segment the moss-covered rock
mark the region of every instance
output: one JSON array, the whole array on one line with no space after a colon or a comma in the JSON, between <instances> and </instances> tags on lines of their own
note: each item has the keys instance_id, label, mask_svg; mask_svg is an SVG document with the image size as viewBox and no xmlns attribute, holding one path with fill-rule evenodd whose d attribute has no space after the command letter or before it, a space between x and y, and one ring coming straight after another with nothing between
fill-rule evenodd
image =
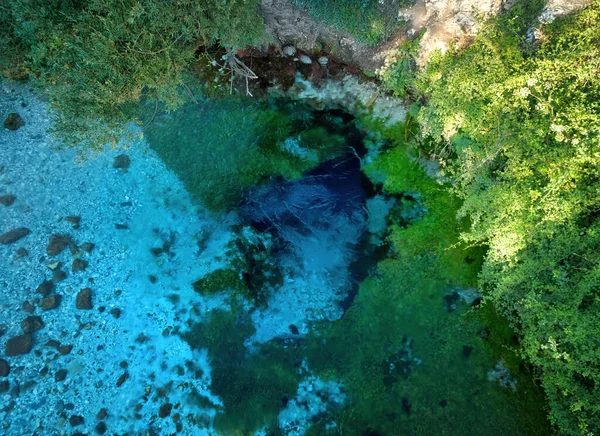
<instances>
[{"instance_id":1,"label":"moss-covered rock","mask_svg":"<svg viewBox=\"0 0 600 436\"><path fill-rule=\"evenodd\" d=\"M247 287L239 272L233 269L218 269L193 283L193 287L195 291L204 296L211 295L218 292L230 290L243 294L247 292Z\"/></svg>"}]
</instances>

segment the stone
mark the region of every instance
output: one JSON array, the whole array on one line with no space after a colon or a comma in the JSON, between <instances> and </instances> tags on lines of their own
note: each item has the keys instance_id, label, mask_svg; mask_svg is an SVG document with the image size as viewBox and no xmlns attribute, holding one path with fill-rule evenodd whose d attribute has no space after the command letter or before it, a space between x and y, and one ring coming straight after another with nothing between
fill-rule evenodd
<instances>
[{"instance_id":1,"label":"stone","mask_svg":"<svg viewBox=\"0 0 600 436\"><path fill-rule=\"evenodd\" d=\"M67 376L68 372L66 369L59 369L55 374L54 378L56 382L61 382L65 380Z\"/></svg>"},{"instance_id":2,"label":"stone","mask_svg":"<svg viewBox=\"0 0 600 436\"><path fill-rule=\"evenodd\" d=\"M15 258L18 259L20 259L29 256L29 254L27 250L25 248L21 247L15 251Z\"/></svg>"},{"instance_id":3,"label":"stone","mask_svg":"<svg viewBox=\"0 0 600 436\"><path fill-rule=\"evenodd\" d=\"M45 326L40 316L34 316L32 315L25 318L21 323L21 327L24 333L32 333L41 329Z\"/></svg>"},{"instance_id":4,"label":"stone","mask_svg":"<svg viewBox=\"0 0 600 436\"><path fill-rule=\"evenodd\" d=\"M41 299L39 305L43 311L46 311L55 309L59 306L61 301L62 301L62 295L58 294L53 294L55 295L50 295Z\"/></svg>"},{"instance_id":5,"label":"stone","mask_svg":"<svg viewBox=\"0 0 600 436\"><path fill-rule=\"evenodd\" d=\"M47 347L55 348L56 349L60 346L60 342L56 340L52 339L51 339L47 341L45 345Z\"/></svg>"},{"instance_id":6,"label":"stone","mask_svg":"<svg viewBox=\"0 0 600 436\"><path fill-rule=\"evenodd\" d=\"M10 385L8 381L6 380L2 381L0 381L0 393L5 393L9 391Z\"/></svg>"},{"instance_id":7,"label":"stone","mask_svg":"<svg viewBox=\"0 0 600 436\"><path fill-rule=\"evenodd\" d=\"M60 269L55 269L53 272L52 281L53 283L57 283L62 281L66 279L67 277L67 273L64 271Z\"/></svg>"},{"instance_id":8,"label":"stone","mask_svg":"<svg viewBox=\"0 0 600 436\"><path fill-rule=\"evenodd\" d=\"M26 300L22 305L21 308L24 311L31 314L32 313L35 311L35 308L31 302Z\"/></svg>"},{"instance_id":9,"label":"stone","mask_svg":"<svg viewBox=\"0 0 600 436\"><path fill-rule=\"evenodd\" d=\"M73 348L73 346L71 345L65 345L57 348L57 349L61 355L66 355L70 354Z\"/></svg>"},{"instance_id":10,"label":"stone","mask_svg":"<svg viewBox=\"0 0 600 436\"><path fill-rule=\"evenodd\" d=\"M121 314L121 309L117 308L114 308L110 310L110 314L116 319L120 318Z\"/></svg>"},{"instance_id":11,"label":"stone","mask_svg":"<svg viewBox=\"0 0 600 436\"><path fill-rule=\"evenodd\" d=\"M24 227L20 227L12 230L0 235L0 244L7 245L15 242L25 237L31 233L29 229Z\"/></svg>"},{"instance_id":12,"label":"stone","mask_svg":"<svg viewBox=\"0 0 600 436\"><path fill-rule=\"evenodd\" d=\"M312 64L312 59L309 57L305 55L300 55L298 59L301 63L308 65Z\"/></svg>"},{"instance_id":13,"label":"stone","mask_svg":"<svg viewBox=\"0 0 600 436\"><path fill-rule=\"evenodd\" d=\"M10 367L7 361L3 359L0 359L0 377L6 377L8 376L10 371Z\"/></svg>"},{"instance_id":14,"label":"stone","mask_svg":"<svg viewBox=\"0 0 600 436\"><path fill-rule=\"evenodd\" d=\"M48 255L53 256L57 255L63 251L67 246L71 240L70 235L54 234L50 237L46 251Z\"/></svg>"},{"instance_id":15,"label":"stone","mask_svg":"<svg viewBox=\"0 0 600 436\"><path fill-rule=\"evenodd\" d=\"M93 308L92 301L92 290L89 288L85 288L80 290L76 298L76 309L90 310Z\"/></svg>"},{"instance_id":16,"label":"stone","mask_svg":"<svg viewBox=\"0 0 600 436\"><path fill-rule=\"evenodd\" d=\"M63 219L68 222L72 224L73 229L79 229L80 225L81 217L79 216L68 216Z\"/></svg>"},{"instance_id":17,"label":"stone","mask_svg":"<svg viewBox=\"0 0 600 436\"><path fill-rule=\"evenodd\" d=\"M329 59L327 57L323 56L322 56L318 58L318 63L323 67L327 66L329 62Z\"/></svg>"},{"instance_id":18,"label":"stone","mask_svg":"<svg viewBox=\"0 0 600 436\"><path fill-rule=\"evenodd\" d=\"M85 260L81 259L75 259L72 264L72 272L76 272L83 271L87 268L88 264L89 263Z\"/></svg>"},{"instance_id":19,"label":"stone","mask_svg":"<svg viewBox=\"0 0 600 436\"><path fill-rule=\"evenodd\" d=\"M79 248L87 253L91 253L95 246L96 245L90 242L84 242Z\"/></svg>"},{"instance_id":20,"label":"stone","mask_svg":"<svg viewBox=\"0 0 600 436\"><path fill-rule=\"evenodd\" d=\"M3 124L6 129L14 131L18 130L26 124L22 117L17 113L9 113Z\"/></svg>"},{"instance_id":21,"label":"stone","mask_svg":"<svg viewBox=\"0 0 600 436\"><path fill-rule=\"evenodd\" d=\"M129 157L125 154L121 154L121 155L116 156L113 162L113 168L119 169L126 170L129 168L131 161Z\"/></svg>"},{"instance_id":22,"label":"stone","mask_svg":"<svg viewBox=\"0 0 600 436\"><path fill-rule=\"evenodd\" d=\"M283 47L282 51L284 55L288 57L292 57L295 56L296 52L296 48L294 46L290 45L287 45Z\"/></svg>"},{"instance_id":23,"label":"stone","mask_svg":"<svg viewBox=\"0 0 600 436\"><path fill-rule=\"evenodd\" d=\"M108 416L108 412L107 408L101 408L96 417L98 420L102 420L107 418Z\"/></svg>"},{"instance_id":24,"label":"stone","mask_svg":"<svg viewBox=\"0 0 600 436\"><path fill-rule=\"evenodd\" d=\"M72 415L69 419L69 422L72 427L77 427L75 426L83 425L85 421L83 416L76 415Z\"/></svg>"},{"instance_id":25,"label":"stone","mask_svg":"<svg viewBox=\"0 0 600 436\"><path fill-rule=\"evenodd\" d=\"M129 377L129 373L125 372L118 378L116 385L117 387L121 387Z\"/></svg>"},{"instance_id":26,"label":"stone","mask_svg":"<svg viewBox=\"0 0 600 436\"><path fill-rule=\"evenodd\" d=\"M11 206L14 202L16 200L16 196L12 194L5 194L0 196L0 204L7 207Z\"/></svg>"},{"instance_id":27,"label":"stone","mask_svg":"<svg viewBox=\"0 0 600 436\"><path fill-rule=\"evenodd\" d=\"M71 242L69 244L69 250L74 259L79 259L82 255L81 249L75 243Z\"/></svg>"},{"instance_id":28,"label":"stone","mask_svg":"<svg viewBox=\"0 0 600 436\"><path fill-rule=\"evenodd\" d=\"M101 421L95 427L95 432L100 435L104 435L105 434L107 430L107 426L105 422Z\"/></svg>"},{"instance_id":29,"label":"stone","mask_svg":"<svg viewBox=\"0 0 600 436\"><path fill-rule=\"evenodd\" d=\"M33 338L30 332L22 335L9 339L6 344L5 354L10 357L15 356L27 354L30 352L33 346Z\"/></svg>"},{"instance_id":30,"label":"stone","mask_svg":"<svg viewBox=\"0 0 600 436\"><path fill-rule=\"evenodd\" d=\"M169 416L172 410L173 406L171 403L166 403L162 405L161 406L159 410L159 417L164 419L165 418Z\"/></svg>"},{"instance_id":31,"label":"stone","mask_svg":"<svg viewBox=\"0 0 600 436\"><path fill-rule=\"evenodd\" d=\"M55 287L54 283L53 282L48 280L45 280L37 287L36 292L40 294L44 297L48 296L50 294L54 291Z\"/></svg>"}]
</instances>

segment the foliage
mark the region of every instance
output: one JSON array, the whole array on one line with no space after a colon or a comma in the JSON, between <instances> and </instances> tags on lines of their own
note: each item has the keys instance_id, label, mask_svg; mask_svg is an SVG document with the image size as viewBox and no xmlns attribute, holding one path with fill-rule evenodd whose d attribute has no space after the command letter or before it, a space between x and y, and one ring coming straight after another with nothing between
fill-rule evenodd
<instances>
[{"instance_id":1,"label":"foliage","mask_svg":"<svg viewBox=\"0 0 600 436\"><path fill-rule=\"evenodd\" d=\"M262 345L259 351L250 355L247 352L243 341L254 333L254 328L248 315L234 305L233 311L213 310L205 322L195 324L183 337L193 349L207 348L211 359L211 391L220 397L224 405L224 410L216 416L214 426L221 435L251 435L265 425L273 425L282 406L282 397L293 397L298 385L297 367L302 363L298 353L292 346L285 348L270 344Z\"/></svg>"},{"instance_id":2,"label":"foliage","mask_svg":"<svg viewBox=\"0 0 600 436\"><path fill-rule=\"evenodd\" d=\"M295 5L306 10L315 18L339 29L348 31L360 41L370 45L375 45L390 35L395 26L399 24L398 18L398 11L400 7L407 6L415 2L408 0L404 0L388 2L383 2L376 0L292 0Z\"/></svg>"},{"instance_id":3,"label":"foliage","mask_svg":"<svg viewBox=\"0 0 600 436\"><path fill-rule=\"evenodd\" d=\"M391 256L379 263L375 272L361 284L358 294L343 318L309 338L309 366L324 375L344 380L349 399L345 408L333 415L338 427L328 432L321 423L314 426L311 435L332 434L354 435L377 434L531 434L545 435L550 431L542 409L543 398L533 384L530 375L520 370L520 359L505 345L512 332L497 332L498 321L487 311L470 309L466 303L457 303L457 311L447 312L443 299L457 286L467 288L475 285L483 253L480 248L470 248L460 242L460 233L468 228L468 222L454 218L461 202L424 173L419 164L407 156L407 151L401 144L405 132L393 132L393 147L364 168L365 173L376 180L381 172L387 175L382 189L389 194L413 193L420 196L427 213L422 219L407 226L392 225L388 241L392 246ZM488 380L488 372L501 360L517 378L519 389L514 393ZM481 334L487 327L494 332L488 337ZM465 347L472 347L472 354L465 358ZM379 127L386 138L392 132ZM372 122L366 121L370 128L378 128Z\"/></svg>"},{"instance_id":4,"label":"foliage","mask_svg":"<svg viewBox=\"0 0 600 436\"><path fill-rule=\"evenodd\" d=\"M262 102L233 98L219 100L210 100L188 105L172 113L157 112L153 115L156 106L150 102L146 108L144 118L153 121L146 124L144 132L151 145L171 169L176 172L192 195L210 209L217 212L229 209L239 204L246 189L276 177L292 180L301 177L305 171L313 168L323 161L339 155L343 150L344 138L319 130L315 130L322 135L309 134L310 130L303 133L295 128L296 120L284 112L272 109ZM290 140L295 147L289 146Z\"/></svg>"},{"instance_id":5,"label":"foliage","mask_svg":"<svg viewBox=\"0 0 600 436\"><path fill-rule=\"evenodd\" d=\"M417 117L423 134L419 146L441 160L446 175L454 182L454 192L464 201L457 216L470 218L472 226L462 234L465 243L489 247L480 277L480 283L488 301L492 302L520 332L523 354L538 370L550 403L552 421L565 434L595 433L600 429L600 406L597 389L600 384L600 355L598 351L600 287L600 218L600 102L597 97L600 93L600 2L596 0L588 8L575 15L542 27L540 40L534 43L526 42L527 12L524 6L487 23L469 47L432 58L427 66L411 81L413 93L424 103Z\"/></svg>"},{"instance_id":6,"label":"foliage","mask_svg":"<svg viewBox=\"0 0 600 436\"><path fill-rule=\"evenodd\" d=\"M180 88L184 81L184 74L194 60L198 46L217 42L226 47L240 47L260 40L262 33L261 20L257 14L258 0L207 1L181 0L158 1L152 0L15 0L0 5L0 43L7 48L7 57L0 65L0 70L6 75L14 77L33 77L47 95L51 104L57 109L57 129L68 144L78 144L82 141L98 146L108 141L115 142L122 132L124 122L132 120L131 104L138 101L143 91L171 109L180 105L183 99Z\"/></svg>"}]
</instances>

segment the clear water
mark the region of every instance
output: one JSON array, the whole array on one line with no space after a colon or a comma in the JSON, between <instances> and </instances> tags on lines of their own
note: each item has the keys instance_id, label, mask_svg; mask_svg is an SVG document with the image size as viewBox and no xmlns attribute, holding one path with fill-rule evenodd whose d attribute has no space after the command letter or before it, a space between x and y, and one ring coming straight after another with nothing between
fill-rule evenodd
<instances>
[{"instance_id":1,"label":"clear water","mask_svg":"<svg viewBox=\"0 0 600 436\"><path fill-rule=\"evenodd\" d=\"M337 110L316 112L297 102L205 101L170 114L148 112L140 140L80 162L73 151L52 151L44 106L24 90L4 84L1 97L3 112L19 111L28 124L18 131L0 131L1 163L0 194L15 194L14 204L0 207L0 234L24 226L31 232L17 241L0 246L0 282L4 293L0 308L0 349L4 354L8 340L23 335L22 321L31 316L41 316L44 326L31 334L32 350L16 356L0 356L10 367L8 376L0 378L0 434L88 434L361 435L493 435L550 433L543 409L543 397L526 365L512 352L513 334L488 306L479 307L472 289L483 251L450 246L457 242L452 198L414 166L395 164L404 151L385 144L382 158L374 158L363 140L370 133L350 116ZM52 234L67 235L73 243L56 254L47 248ZM45 280L54 281L48 294L62 297L52 309L37 288ZM115 158L124 153L130 158L129 168L114 168ZM81 289L91 289L91 309L82 308ZM385 183L371 183L367 176L387 172ZM72 268L77 259L87 262L85 269ZM96 245L89 253L83 249L85 241ZM79 225L67 216L80 216Z\"/></svg>"}]
</instances>

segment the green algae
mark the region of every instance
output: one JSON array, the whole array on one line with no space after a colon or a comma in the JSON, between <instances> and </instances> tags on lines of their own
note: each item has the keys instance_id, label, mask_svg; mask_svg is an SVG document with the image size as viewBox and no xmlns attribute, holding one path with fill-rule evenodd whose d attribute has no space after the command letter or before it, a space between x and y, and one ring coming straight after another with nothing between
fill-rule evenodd
<instances>
[{"instance_id":1,"label":"green algae","mask_svg":"<svg viewBox=\"0 0 600 436\"><path fill-rule=\"evenodd\" d=\"M273 107L266 101L230 97L219 99L201 99L170 113L157 110L154 104L149 103L143 108L144 118L149 120L144 127L144 135L165 163L178 175L194 198L214 212L230 210L239 204L244 192L251 187L278 177L290 180L300 178L304 173L324 161L340 155L343 151L344 140L340 135L329 133L325 128L303 131L294 115Z\"/></svg>"},{"instance_id":2,"label":"green algae","mask_svg":"<svg viewBox=\"0 0 600 436\"><path fill-rule=\"evenodd\" d=\"M250 435L264 426L276 427L276 418L282 407L282 400L295 394L299 381L298 368L302 362L301 348L293 345L284 346L276 343L262 345L258 351L249 354L243 342L254 333L254 328L248 314L235 303L232 311L213 310L206 321L194 324L188 333L183 334L183 338L195 349L207 348L211 361L212 392L220 397L224 406L215 418L214 426L221 435Z\"/></svg>"},{"instance_id":3,"label":"green algae","mask_svg":"<svg viewBox=\"0 0 600 436\"><path fill-rule=\"evenodd\" d=\"M200 279L193 283L193 287L195 291L204 296L211 295L215 293L227 290L231 290L235 292L242 293L247 292L247 287L245 283L238 272L232 269L218 269Z\"/></svg>"},{"instance_id":4,"label":"green algae","mask_svg":"<svg viewBox=\"0 0 600 436\"><path fill-rule=\"evenodd\" d=\"M326 430L323 423L315 425L310 434L360 435L369 434L391 435L396 434L421 435L429 434L471 435L510 434L544 435L552 433L545 415L543 394L534 383L532 374L514 351L514 335L504 320L500 319L489 305L473 306L457 301L455 310L449 312L444 298L456 290L475 286L486 247L467 247L459 242L459 235L470 223L454 218L461 202L450 194L448 189L426 175L418 164L409 159L406 148L398 138L404 138L405 129L397 128L392 132L382 129L397 144L364 168L365 174L376 177L385 176L383 191L389 193L418 192L427 213L421 220L408 226L391 225L388 240L392 247L390 256L378 264L377 272L363 282L353 304L340 321L325 325L312 336L309 363L310 367L323 375L343 379L348 390L349 404L333 416L339 426L332 430ZM389 360L407 342L410 337L410 359L404 358L404 376L389 380ZM516 392L488 378L498 363L502 364L516 381Z\"/></svg>"}]
</instances>

